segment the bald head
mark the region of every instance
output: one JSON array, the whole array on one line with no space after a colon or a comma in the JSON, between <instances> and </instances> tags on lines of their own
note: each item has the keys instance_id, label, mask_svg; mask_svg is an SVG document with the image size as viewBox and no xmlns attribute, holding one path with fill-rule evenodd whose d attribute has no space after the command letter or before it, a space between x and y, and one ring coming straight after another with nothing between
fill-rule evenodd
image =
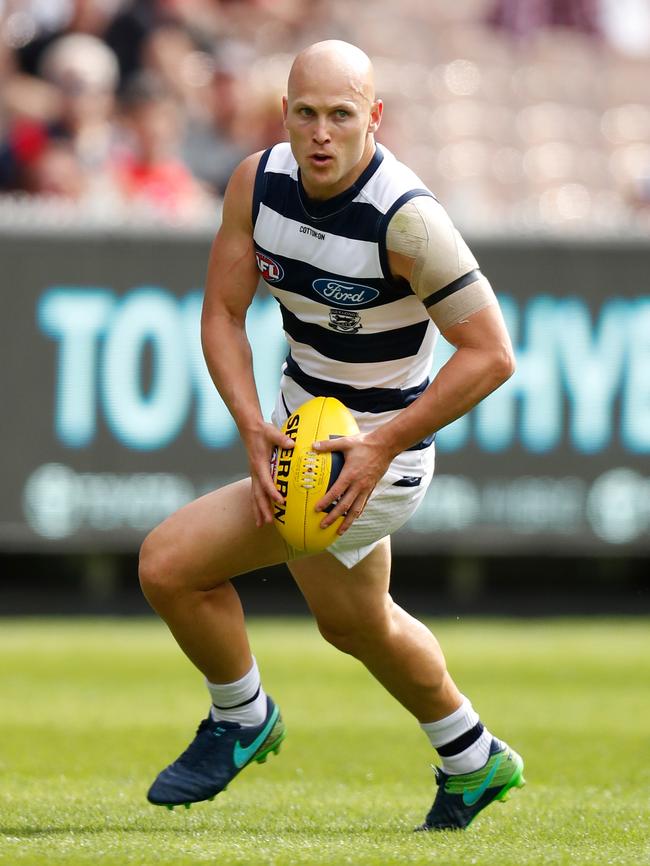
<instances>
[{"instance_id":1,"label":"bald head","mask_svg":"<svg viewBox=\"0 0 650 866\"><path fill-rule=\"evenodd\" d=\"M361 49L349 43L339 40L326 40L314 44L301 51L296 57L291 68L288 81L288 95L289 101L305 88L309 89L313 79L327 80L335 86L337 82L344 83L369 103L375 101L374 71L371 61Z\"/></svg>"},{"instance_id":2,"label":"bald head","mask_svg":"<svg viewBox=\"0 0 650 866\"><path fill-rule=\"evenodd\" d=\"M313 44L298 54L290 71L287 96L283 98L283 115L292 150L300 169L302 183L309 196L322 199L331 197L348 188L368 165L375 151L374 135L380 124L383 106L381 101L375 97L373 68L369 58L358 47L334 39Z\"/></svg>"}]
</instances>

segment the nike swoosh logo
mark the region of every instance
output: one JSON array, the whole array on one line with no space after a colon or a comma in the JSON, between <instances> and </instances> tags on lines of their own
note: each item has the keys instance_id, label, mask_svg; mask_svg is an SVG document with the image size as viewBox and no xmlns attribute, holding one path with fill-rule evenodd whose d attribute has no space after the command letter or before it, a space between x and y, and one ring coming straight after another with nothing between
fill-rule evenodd
<instances>
[{"instance_id":1,"label":"nike swoosh logo","mask_svg":"<svg viewBox=\"0 0 650 866\"><path fill-rule=\"evenodd\" d=\"M239 769L243 768L251 759L267 737L274 725L279 715L279 710L276 706L269 720L260 733L248 746L242 746L239 740L236 741L233 753L233 759L235 766Z\"/></svg>"},{"instance_id":2,"label":"nike swoosh logo","mask_svg":"<svg viewBox=\"0 0 650 866\"><path fill-rule=\"evenodd\" d=\"M463 802L466 806L471 806L477 803L477 802L488 788L498 769L503 758L503 754L501 754L478 789L472 791L465 789L462 796Z\"/></svg>"}]
</instances>

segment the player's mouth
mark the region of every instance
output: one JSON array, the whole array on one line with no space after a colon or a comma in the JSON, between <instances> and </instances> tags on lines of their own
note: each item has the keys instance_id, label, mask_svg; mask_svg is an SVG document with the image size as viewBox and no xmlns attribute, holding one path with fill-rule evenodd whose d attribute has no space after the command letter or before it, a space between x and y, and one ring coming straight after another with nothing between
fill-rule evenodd
<instances>
[{"instance_id":1,"label":"player's mouth","mask_svg":"<svg viewBox=\"0 0 650 866\"><path fill-rule=\"evenodd\" d=\"M309 160L312 164L320 167L329 165L333 161L333 157L329 154L317 152L310 155Z\"/></svg>"}]
</instances>

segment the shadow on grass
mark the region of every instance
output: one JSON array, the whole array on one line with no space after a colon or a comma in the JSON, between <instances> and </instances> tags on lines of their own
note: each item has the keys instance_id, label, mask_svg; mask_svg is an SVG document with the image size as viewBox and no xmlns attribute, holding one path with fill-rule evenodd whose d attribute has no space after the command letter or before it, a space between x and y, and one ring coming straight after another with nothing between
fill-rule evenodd
<instances>
[{"instance_id":1,"label":"shadow on grass","mask_svg":"<svg viewBox=\"0 0 650 866\"><path fill-rule=\"evenodd\" d=\"M85 837L89 838L118 833L178 837L191 836L195 838L202 836L212 836L217 829L222 835L222 841L228 834L237 837L244 833L252 840L256 834L250 827L244 828L238 823L229 827L219 826L216 822L206 826L197 827L186 823L142 826L134 823L114 821L108 822L103 826L69 822L62 825L31 825L11 826L0 824L0 835L5 843L20 840L36 840L51 837ZM347 840L353 837L362 838L368 836L373 837L377 836L378 828L371 822L361 822L338 825L315 826L313 821L307 820L303 822L278 826L277 833L286 838L297 838L308 837L312 842L315 837L322 837L324 841ZM406 820L381 827L381 832L397 839L424 837L430 834L413 833L415 826ZM259 836L267 839L268 831L260 830Z\"/></svg>"},{"instance_id":2,"label":"shadow on grass","mask_svg":"<svg viewBox=\"0 0 650 866\"><path fill-rule=\"evenodd\" d=\"M71 822L64 825L49 826L45 825L32 826L28 825L16 826L7 826L0 824L0 835L5 842L17 839L34 839L52 836L86 836L90 837L113 833L152 834L170 834L176 836L191 834L193 835L214 832L214 827L199 828L186 825L170 825L163 827L153 824L147 827L124 822L111 822L103 826L76 824Z\"/></svg>"}]
</instances>

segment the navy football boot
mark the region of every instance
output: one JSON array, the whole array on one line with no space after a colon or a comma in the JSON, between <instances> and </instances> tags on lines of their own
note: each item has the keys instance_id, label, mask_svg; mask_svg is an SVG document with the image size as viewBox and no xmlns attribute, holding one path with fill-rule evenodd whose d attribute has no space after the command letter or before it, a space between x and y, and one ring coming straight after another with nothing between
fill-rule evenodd
<instances>
[{"instance_id":1,"label":"navy football boot","mask_svg":"<svg viewBox=\"0 0 650 866\"><path fill-rule=\"evenodd\" d=\"M212 799L227 787L230 781L245 767L253 761L264 763L270 752L278 753L286 732L279 710L267 695L267 714L263 722L256 726L242 726L237 723L213 720L210 715L200 723L195 738L185 751L171 764L159 774L149 790L147 798L152 804L166 806L171 809L176 805L183 805L188 809L192 803Z\"/></svg>"},{"instance_id":2,"label":"navy football boot","mask_svg":"<svg viewBox=\"0 0 650 866\"><path fill-rule=\"evenodd\" d=\"M488 759L483 767L474 772L454 775L447 774L438 767L434 767L438 789L433 805L422 825L415 829L422 831L451 830L466 829L481 810L494 801L505 801L509 796L511 789L522 787L525 783L522 758L505 744L497 739L493 738Z\"/></svg>"}]
</instances>

